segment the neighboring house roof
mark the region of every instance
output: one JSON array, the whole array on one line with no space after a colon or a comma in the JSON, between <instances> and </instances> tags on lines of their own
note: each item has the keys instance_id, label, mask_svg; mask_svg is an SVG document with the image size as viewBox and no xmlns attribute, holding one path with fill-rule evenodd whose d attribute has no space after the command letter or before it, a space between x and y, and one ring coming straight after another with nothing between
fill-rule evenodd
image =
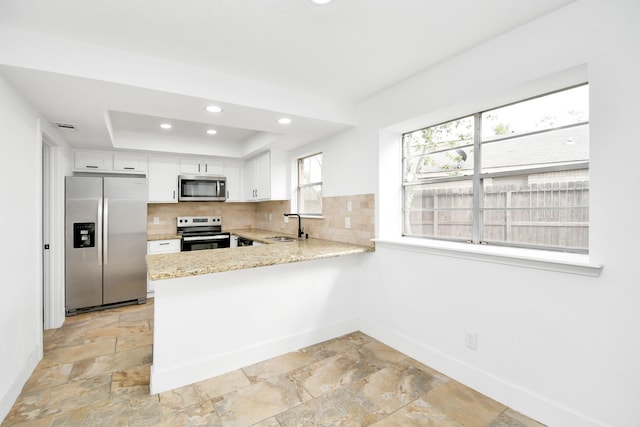
<instances>
[{"instance_id":1,"label":"neighboring house roof","mask_svg":"<svg viewBox=\"0 0 640 427\"><path fill-rule=\"evenodd\" d=\"M516 170L522 167L548 166L589 160L589 128L587 124L569 128L519 137L507 140L483 143L482 160L482 167L484 172L494 172L506 170ZM454 148L445 155L432 155L437 166L423 164L417 172L422 178L444 176L459 175L466 171L468 175L473 168L474 160L474 153L471 147L463 148L464 154L456 151L461 148ZM446 159L446 163L442 164L442 159Z\"/></svg>"}]
</instances>

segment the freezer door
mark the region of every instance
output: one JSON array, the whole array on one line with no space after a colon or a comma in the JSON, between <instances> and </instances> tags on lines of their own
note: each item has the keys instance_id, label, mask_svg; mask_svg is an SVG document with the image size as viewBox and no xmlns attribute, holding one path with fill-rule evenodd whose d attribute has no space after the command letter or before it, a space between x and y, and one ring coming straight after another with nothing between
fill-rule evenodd
<instances>
[{"instance_id":1,"label":"freezer door","mask_svg":"<svg viewBox=\"0 0 640 427\"><path fill-rule=\"evenodd\" d=\"M147 179L140 178L104 177L104 254L103 258L104 270L103 303L108 304L138 299L146 300L146 262L147 230Z\"/></svg>"},{"instance_id":2,"label":"freezer door","mask_svg":"<svg viewBox=\"0 0 640 427\"><path fill-rule=\"evenodd\" d=\"M82 308L102 305L102 283L101 236L102 226L100 220L100 214L102 210L102 177L66 177L66 183L65 258L66 281L65 288L65 304L67 312Z\"/></svg>"}]
</instances>

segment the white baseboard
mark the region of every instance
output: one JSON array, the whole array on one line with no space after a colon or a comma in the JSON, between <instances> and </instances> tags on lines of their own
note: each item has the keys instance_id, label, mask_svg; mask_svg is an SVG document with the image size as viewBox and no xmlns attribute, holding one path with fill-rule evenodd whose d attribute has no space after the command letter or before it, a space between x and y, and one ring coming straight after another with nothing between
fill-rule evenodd
<instances>
[{"instance_id":1,"label":"white baseboard","mask_svg":"<svg viewBox=\"0 0 640 427\"><path fill-rule=\"evenodd\" d=\"M150 386L151 394L159 393L207 379L281 355L290 352L356 331L359 324L355 319L337 323L313 330L244 348L225 354L218 355L212 358L187 365L180 366L169 370L159 371L155 366L151 365L151 379Z\"/></svg>"},{"instance_id":2,"label":"white baseboard","mask_svg":"<svg viewBox=\"0 0 640 427\"><path fill-rule=\"evenodd\" d=\"M546 398L474 367L413 339L385 326L369 320L359 319L359 330L377 340L386 344L432 368L525 415L549 426L600 427L605 425L584 415L550 401Z\"/></svg>"},{"instance_id":3,"label":"white baseboard","mask_svg":"<svg viewBox=\"0 0 640 427\"><path fill-rule=\"evenodd\" d=\"M25 362L7 391L0 399L0 425L6 417L15 403L23 388L43 356L43 348L40 343L32 352Z\"/></svg>"}]
</instances>

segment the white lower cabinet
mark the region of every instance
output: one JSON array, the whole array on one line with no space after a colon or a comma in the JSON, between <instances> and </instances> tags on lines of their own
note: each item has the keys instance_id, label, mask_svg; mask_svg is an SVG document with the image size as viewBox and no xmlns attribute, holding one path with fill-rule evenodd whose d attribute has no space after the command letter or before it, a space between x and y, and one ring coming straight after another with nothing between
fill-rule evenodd
<instances>
[{"instance_id":1,"label":"white lower cabinet","mask_svg":"<svg viewBox=\"0 0 640 427\"><path fill-rule=\"evenodd\" d=\"M180 252L181 248L180 239L167 239L165 240L156 240L147 242L147 254L152 254L173 253ZM153 288L147 276L147 296L148 298L153 296Z\"/></svg>"}]
</instances>

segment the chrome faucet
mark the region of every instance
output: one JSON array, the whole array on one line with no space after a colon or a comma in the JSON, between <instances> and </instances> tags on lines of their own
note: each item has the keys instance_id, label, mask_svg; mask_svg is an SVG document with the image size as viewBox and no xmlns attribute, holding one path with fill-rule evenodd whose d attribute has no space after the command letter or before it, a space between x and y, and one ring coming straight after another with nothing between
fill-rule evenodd
<instances>
[{"instance_id":1,"label":"chrome faucet","mask_svg":"<svg viewBox=\"0 0 640 427\"><path fill-rule=\"evenodd\" d=\"M284 216L286 217L293 216L297 216L298 218L298 228L297 235L298 233L298 238L301 238L303 235L304 234L302 229L301 226L301 218L299 214L295 213L285 213Z\"/></svg>"}]
</instances>

